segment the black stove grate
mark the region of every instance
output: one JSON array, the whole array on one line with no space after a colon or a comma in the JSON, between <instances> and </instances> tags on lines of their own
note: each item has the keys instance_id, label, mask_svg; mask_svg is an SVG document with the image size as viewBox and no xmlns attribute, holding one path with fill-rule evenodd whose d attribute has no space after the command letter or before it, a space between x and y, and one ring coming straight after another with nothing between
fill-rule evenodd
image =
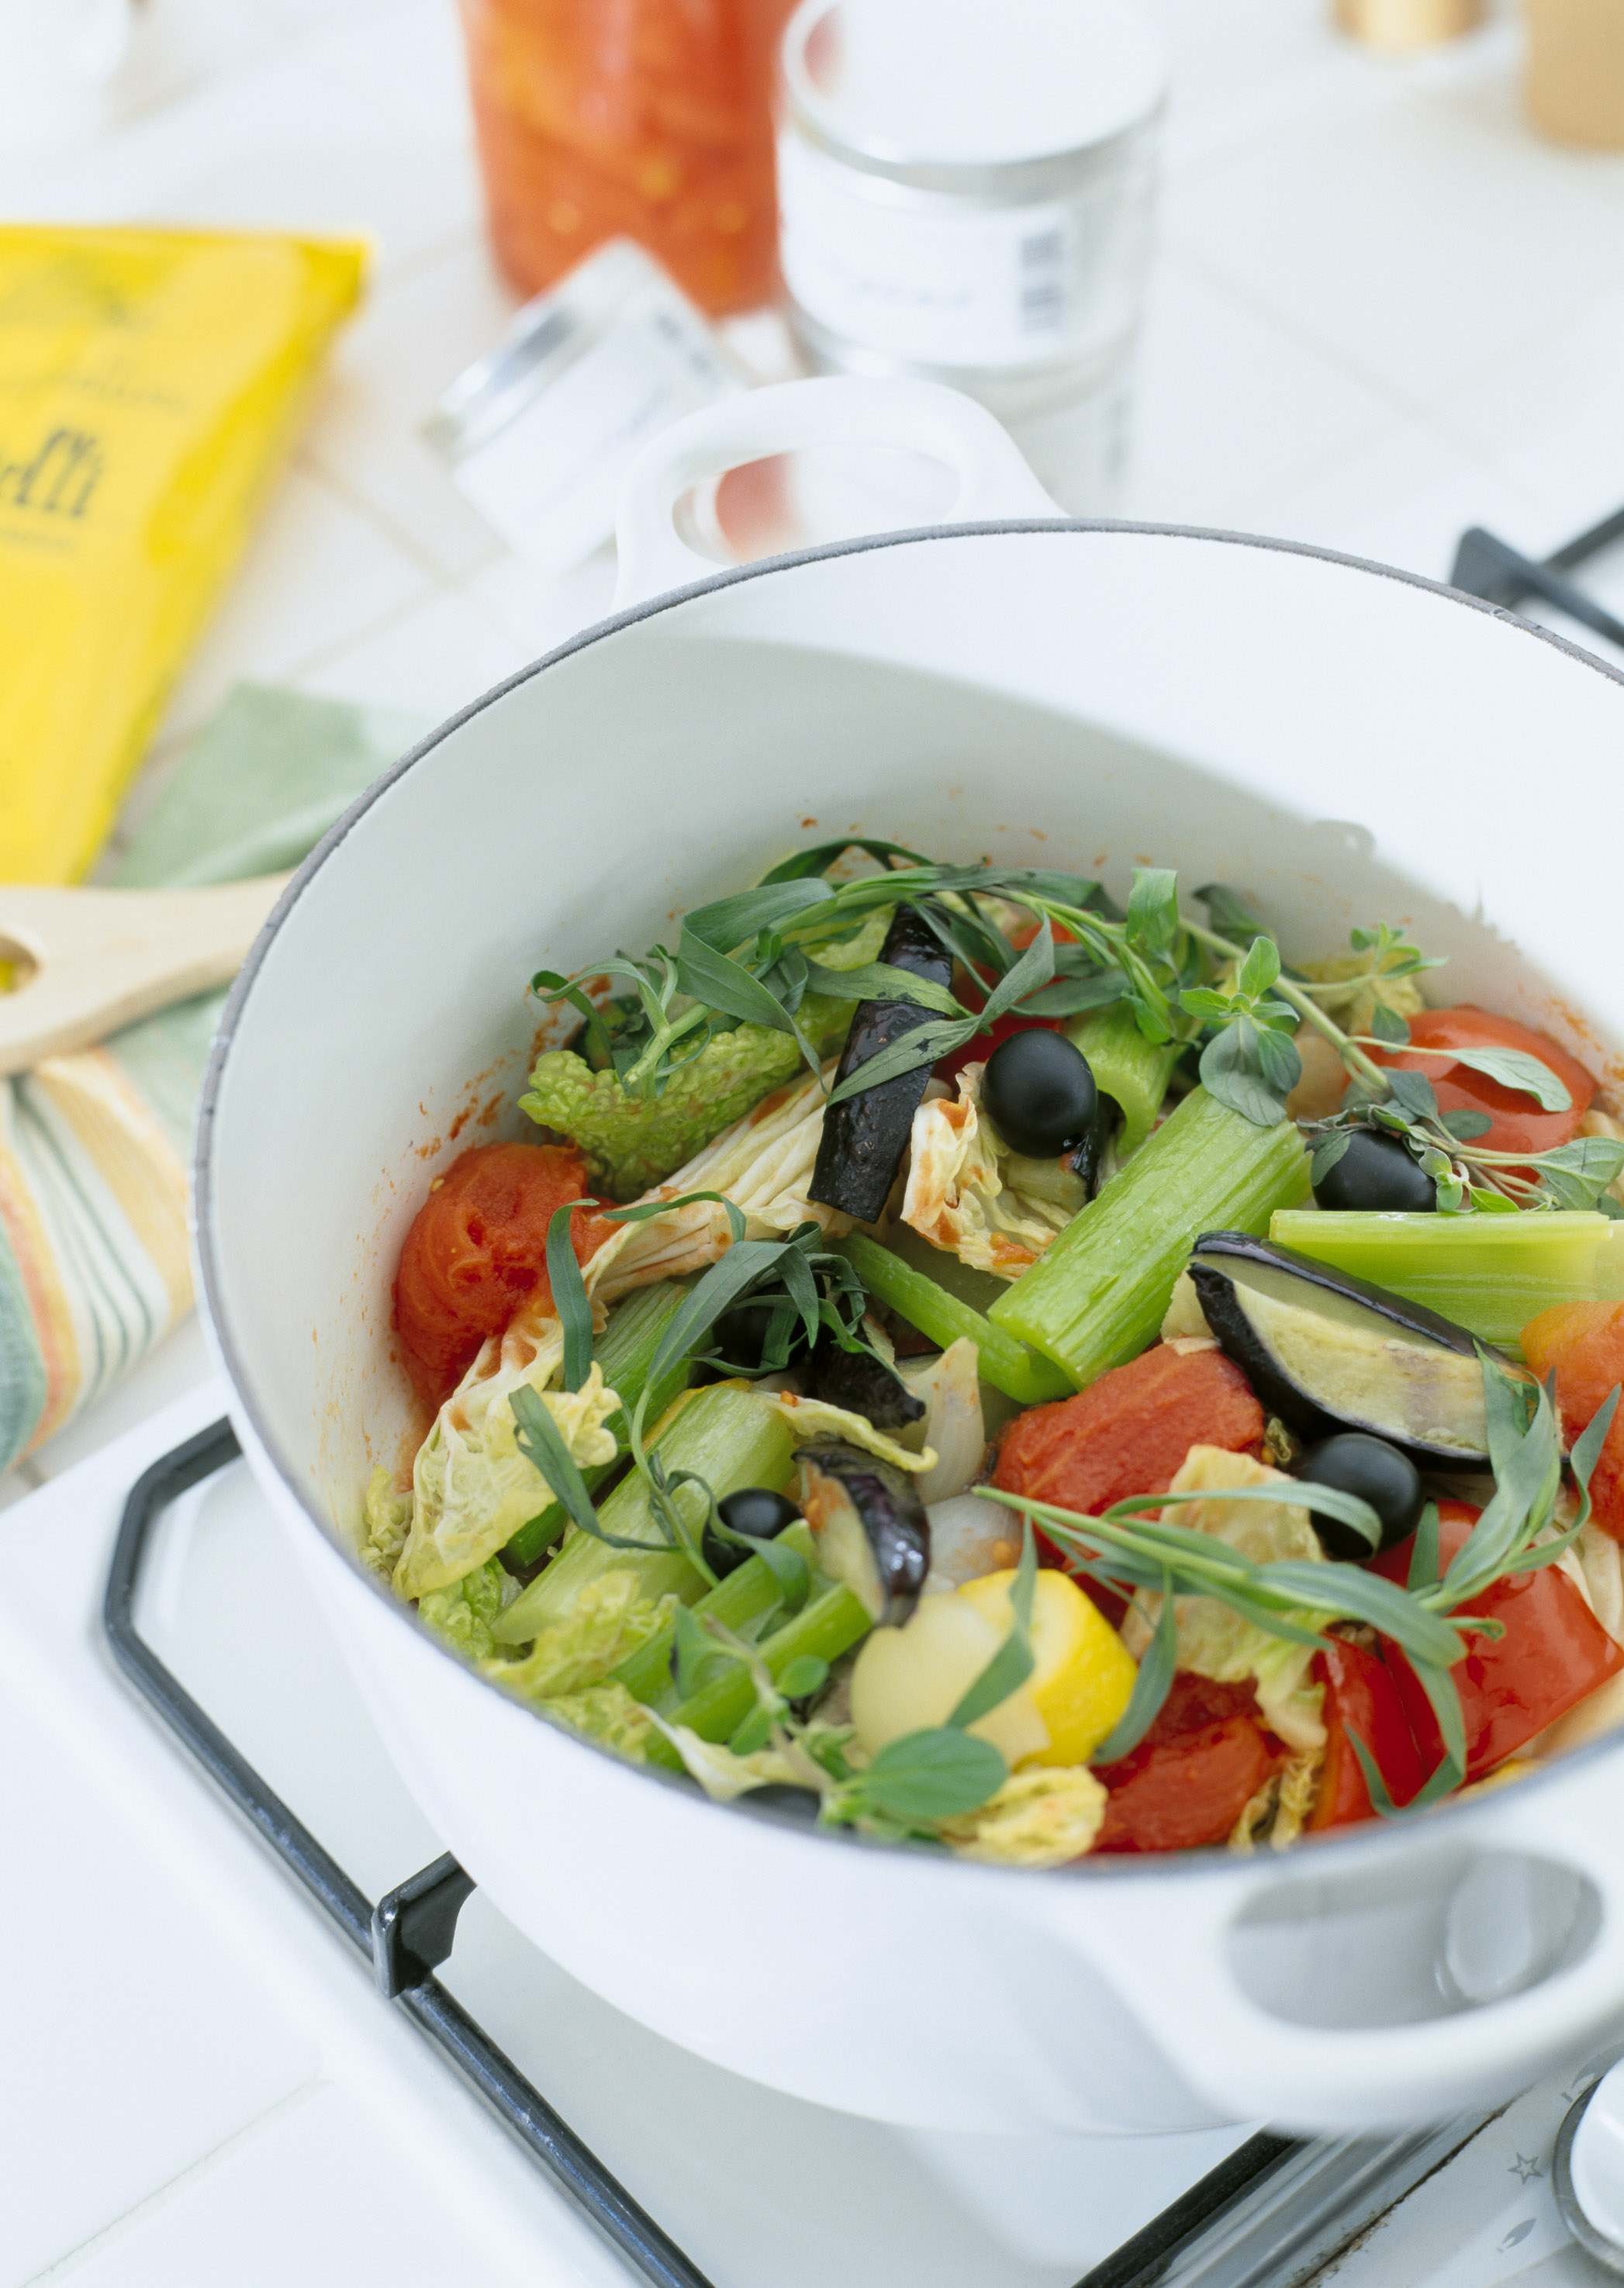
<instances>
[{"instance_id":1,"label":"black stove grate","mask_svg":"<svg viewBox=\"0 0 1624 2288\"><path fill-rule=\"evenodd\" d=\"M1535 597L1623 649L1624 624L1566 576L1589 560L1624 540L1624 512L1622 508L1541 560L1530 559L1482 528L1470 528L1462 536L1449 584L1513 612Z\"/></svg>"},{"instance_id":2,"label":"black stove grate","mask_svg":"<svg viewBox=\"0 0 1624 2288\"><path fill-rule=\"evenodd\" d=\"M707 2276L649 2215L433 1974L452 1952L458 1914L475 1884L452 1856L441 1856L374 1904L181 1685L138 1631L134 1608L145 1559L166 1509L185 1493L239 1459L241 1450L231 1424L224 1418L159 1459L140 1477L127 1498L109 1570L102 1616L112 1654L127 1680L366 1962L384 1998L403 2011L527 2151L571 2197L641 2279L658 2288L713 2288ZM1467 2124L1395 2140L1300 2141L1269 2133L1256 2134L1077 2284L1077 2288L1144 2288L1186 2282L1197 2288L1287 2288L1304 2281L1471 2133Z\"/></svg>"}]
</instances>

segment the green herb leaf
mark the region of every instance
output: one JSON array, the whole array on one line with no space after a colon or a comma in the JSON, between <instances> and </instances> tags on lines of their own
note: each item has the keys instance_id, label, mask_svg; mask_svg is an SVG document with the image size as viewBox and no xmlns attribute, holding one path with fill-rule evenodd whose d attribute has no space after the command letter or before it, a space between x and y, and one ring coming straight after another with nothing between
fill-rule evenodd
<instances>
[{"instance_id":1,"label":"green herb leaf","mask_svg":"<svg viewBox=\"0 0 1624 2288\"><path fill-rule=\"evenodd\" d=\"M829 1670L828 1662L814 1655L803 1654L791 1660L776 1678L779 1691L784 1699L793 1702L808 1698L822 1690L828 1679Z\"/></svg>"},{"instance_id":2,"label":"green herb leaf","mask_svg":"<svg viewBox=\"0 0 1624 2288\"><path fill-rule=\"evenodd\" d=\"M1036 1569L1035 1544L1030 1521L1024 1521L1022 1557L1010 1591L1012 1618L1010 1633L958 1701L947 1720L949 1726L964 1730L1007 1700L1031 1676L1035 1662L1029 1634Z\"/></svg>"},{"instance_id":3,"label":"green herb leaf","mask_svg":"<svg viewBox=\"0 0 1624 2288\"><path fill-rule=\"evenodd\" d=\"M933 862L903 846L880 839L848 838L819 845L785 858L761 878L761 886L821 876L848 852L857 850L883 863L899 858L908 865L928 868Z\"/></svg>"},{"instance_id":4,"label":"green herb leaf","mask_svg":"<svg viewBox=\"0 0 1624 2288\"><path fill-rule=\"evenodd\" d=\"M1352 1129L1344 1129L1323 1135L1315 1142L1311 1161L1311 1186L1317 1188L1351 1148Z\"/></svg>"},{"instance_id":5,"label":"green herb leaf","mask_svg":"<svg viewBox=\"0 0 1624 2288\"><path fill-rule=\"evenodd\" d=\"M1270 936L1260 934L1252 943L1237 975L1236 989L1238 992L1255 998L1266 993L1280 974L1280 958L1278 947Z\"/></svg>"},{"instance_id":6,"label":"green herb leaf","mask_svg":"<svg viewBox=\"0 0 1624 2288\"><path fill-rule=\"evenodd\" d=\"M1214 883L1197 890L1194 894L1207 909L1211 930L1245 949L1257 938L1270 933L1251 911L1239 894L1224 885Z\"/></svg>"},{"instance_id":7,"label":"green herb leaf","mask_svg":"<svg viewBox=\"0 0 1624 2288\"><path fill-rule=\"evenodd\" d=\"M1554 1072L1536 1057L1518 1050L1498 1046L1477 1046L1450 1049L1454 1061L1478 1071L1505 1086L1533 1096L1542 1109L1562 1111L1572 1108L1572 1094Z\"/></svg>"},{"instance_id":8,"label":"green herb leaf","mask_svg":"<svg viewBox=\"0 0 1624 2288\"><path fill-rule=\"evenodd\" d=\"M1435 1120L1438 1117L1438 1105L1432 1084L1423 1074L1404 1069L1391 1069L1386 1075L1393 1100L1413 1119Z\"/></svg>"},{"instance_id":9,"label":"green herb leaf","mask_svg":"<svg viewBox=\"0 0 1624 2288\"><path fill-rule=\"evenodd\" d=\"M679 935L677 975L678 989L710 1008L739 1019L789 1033L795 1030L788 1011L747 967L725 954L717 952L685 924Z\"/></svg>"},{"instance_id":10,"label":"green herb leaf","mask_svg":"<svg viewBox=\"0 0 1624 2288\"><path fill-rule=\"evenodd\" d=\"M922 1025L892 1043L852 1071L832 1091L828 1101L833 1106L923 1066L930 1066L969 1043L984 1026L983 1017L972 1016L961 1021L933 1021Z\"/></svg>"},{"instance_id":11,"label":"green herb leaf","mask_svg":"<svg viewBox=\"0 0 1624 2288\"><path fill-rule=\"evenodd\" d=\"M636 1223L667 1214L685 1205L709 1202L720 1205L726 1211L732 1240L735 1243L743 1240L748 1227L745 1214L730 1197L713 1191L697 1191L669 1199L662 1199L616 1208L598 1210L604 1220Z\"/></svg>"},{"instance_id":12,"label":"green herb leaf","mask_svg":"<svg viewBox=\"0 0 1624 2288\"><path fill-rule=\"evenodd\" d=\"M570 1240L570 1221L574 1207L591 1204L582 1199L559 1206L550 1217L545 1251L550 1287L564 1335L563 1378L566 1390L579 1392L590 1374L592 1356L593 1323L591 1307L585 1292L581 1268Z\"/></svg>"},{"instance_id":13,"label":"green herb leaf","mask_svg":"<svg viewBox=\"0 0 1624 2288\"><path fill-rule=\"evenodd\" d=\"M773 1577L786 1612L791 1614L800 1611L810 1593L812 1574L797 1550L780 1540L727 1534L724 1528L724 1536L747 1547L761 1561Z\"/></svg>"},{"instance_id":14,"label":"green herb leaf","mask_svg":"<svg viewBox=\"0 0 1624 2288\"><path fill-rule=\"evenodd\" d=\"M1587 1522L1590 1511L1589 1482L1620 1400L1620 1387L1615 1385L1585 1430L1573 1443L1568 1460L1580 1496L1580 1508L1577 1526Z\"/></svg>"},{"instance_id":15,"label":"green herb leaf","mask_svg":"<svg viewBox=\"0 0 1624 2288\"><path fill-rule=\"evenodd\" d=\"M1176 1672L1177 1650L1176 1614L1171 1576L1163 1574L1162 1602L1156 1630L1140 1661L1135 1682L1122 1716L1089 1760L1092 1765L1108 1764L1121 1760L1140 1744L1163 1707Z\"/></svg>"},{"instance_id":16,"label":"green herb leaf","mask_svg":"<svg viewBox=\"0 0 1624 2288\"><path fill-rule=\"evenodd\" d=\"M876 1755L853 1783L866 1806L887 1817L909 1823L926 1823L964 1815L980 1807L1002 1785L1009 1772L1004 1758L992 1744L949 1726L915 1732L891 1742Z\"/></svg>"},{"instance_id":17,"label":"green herb leaf","mask_svg":"<svg viewBox=\"0 0 1624 2288\"><path fill-rule=\"evenodd\" d=\"M688 1607L678 1603L674 1618L673 1661L677 1691L685 1702L729 1668L739 1664L738 1656L715 1642Z\"/></svg>"},{"instance_id":18,"label":"green herb leaf","mask_svg":"<svg viewBox=\"0 0 1624 2288\"><path fill-rule=\"evenodd\" d=\"M836 895L831 886L819 876L776 883L768 881L743 893L717 901L690 912L685 918L685 932L716 952L729 953L765 930L776 932L815 908L828 903Z\"/></svg>"},{"instance_id":19,"label":"green herb leaf","mask_svg":"<svg viewBox=\"0 0 1624 2288\"><path fill-rule=\"evenodd\" d=\"M1026 997L1018 1006L1022 1015L1064 1017L1112 1005L1124 997L1128 989L1125 973L1115 965L1073 973L1062 970L1064 957L1076 949L1062 946L1056 949L1058 975L1054 982Z\"/></svg>"},{"instance_id":20,"label":"green herb leaf","mask_svg":"<svg viewBox=\"0 0 1624 2288\"><path fill-rule=\"evenodd\" d=\"M1261 1042L1270 1037L1248 1017L1240 1017L1215 1037L1202 1051L1199 1068L1201 1083L1210 1095L1258 1126L1272 1127L1285 1117L1285 1099L1289 1091L1265 1073ZM1290 1043L1282 1044L1295 1059L1297 1053Z\"/></svg>"},{"instance_id":21,"label":"green herb leaf","mask_svg":"<svg viewBox=\"0 0 1624 2288\"><path fill-rule=\"evenodd\" d=\"M1439 1513L1436 1501L1428 1501L1424 1505L1415 1532L1406 1585L1410 1593L1414 1593L1437 1585L1439 1578Z\"/></svg>"},{"instance_id":22,"label":"green herb leaf","mask_svg":"<svg viewBox=\"0 0 1624 2288\"><path fill-rule=\"evenodd\" d=\"M771 1740L773 1720L772 1709L758 1704L741 1721L728 1740L728 1749L735 1755L747 1756L757 1752L766 1746Z\"/></svg>"},{"instance_id":23,"label":"green herb leaf","mask_svg":"<svg viewBox=\"0 0 1624 2288\"><path fill-rule=\"evenodd\" d=\"M1128 909L1127 927L1129 938L1149 954L1165 953L1173 945L1180 926L1176 892L1176 870L1155 866L1135 869Z\"/></svg>"},{"instance_id":24,"label":"green herb leaf","mask_svg":"<svg viewBox=\"0 0 1624 2288\"><path fill-rule=\"evenodd\" d=\"M948 989L898 965L877 961L848 970L833 970L809 959L806 963L808 989L844 1000L899 1002L921 1006L949 1018L962 1018L969 1013Z\"/></svg>"},{"instance_id":25,"label":"green herb leaf","mask_svg":"<svg viewBox=\"0 0 1624 2288\"><path fill-rule=\"evenodd\" d=\"M646 1550L647 1543L605 1532L593 1508L589 1491L552 1416L537 1393L522 1383L510 1394L508 1402L516 1424L516 1444L535 1467L572 1521L582 1531L613 1546Z\"/></svg>"},{"instance_id":26,"label":"green herb leaf","mask_svg":"<svg viewBox=\"0 0 1624 2288\"><path fill-rule=\"evenodd\" d=\"M1055 951L1051 926L1045 916L1035 936L990 994L976 1022L978 1029L986 1030L1030 992L1047 986L1054 976Z\"/></svg>"},{"instance_id":27,"label":"green herb leaf","mask_svg":"<svg viewBox=\"0 0 1624 2288\"><path fill-rule=\"evenodd\" d=\"M1463 1107L1444 1112L1440 1116L1440 1124L1456 1142L1468 1142L1487 1133L1493 1124L1490 1116L1479 1111Z\"/></svg>"},{"instance_id":28,"label":"green herb leaf","mask_svg":"<svg viewBox=\"0 0 1624 2288\"><path fill-rule=\"evenodd\" d=\"M1624 1168L1624 1142L1604 1137L1577 1138L1533 1156L1532 1164L1539 1172L1542 1190L1562 1208L1586 1210L1599 1206L1601 1197Z\"/></svg>"},{"instance_id":29,"label":"green herb leaf","mask_svg":"<svg viewBox=\"0 0 1624 2288\"><path fill-rule=\"evenodd\" d=\"M1404 1046L1409 1043L1410 1029L1405 1018L1378 1001L1373 1008L1371 1018L1371 1033L1376 1038L1393 1046Z\"/></svg>"}]
</instances>

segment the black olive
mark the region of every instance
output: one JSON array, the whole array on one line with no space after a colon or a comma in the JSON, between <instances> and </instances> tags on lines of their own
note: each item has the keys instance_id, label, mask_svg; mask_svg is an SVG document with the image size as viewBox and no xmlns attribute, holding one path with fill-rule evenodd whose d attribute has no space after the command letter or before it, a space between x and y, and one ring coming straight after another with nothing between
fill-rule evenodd
<instances>
[{"instance_id":1,"label":"black olive","mask_svg":"<svg viewBox=\"0 0 1624 2288\"><path fill-rule=\"evenodd\" d=\"M774 1539L802 1514L784 1495L761 1487L737 1490L717 1503L717 1513L723 1523L735 1533L747 1535L755 1539ZM735 1542L725 1540L708 1525L701 1540L703 1555L719 1578L725 1577L747 1561L753 1552Z\"/></svg>"},{"instance_id":2,"label":"black olive","mask_svg":"<svg viewBox=\"0 0 1624 2288\"><path fill-rule=\"evenodd\" d=\"M1047 1028L1034 1027L1011 1034L994 1049L986 1066L981 1092L985 1107L1001 1137L1013 1152L1033 1158L1053 1158L1081 1141L1096 1118L1097 1098L1093 1075L1086 1059L1063 1035Z\"/></svg>"},{"instance_id":3,"label":"black olive","mask_svg":"<svg viewBox=\"0 0 1624 2288\"><path fill-rule=\"evenodd\" d=\"M774 1783L749 1790L737 1799L752 1808L767 1809L797 1823L814 1825L820 1815L822 1798L817 1791L799 1787L790 1784Z\"/></svg>"},{"instance_id":4,"label":"black olive","mask_svg":"<svg viewBox=\"0 0 1624 2288\"><path fill-rule=\"evenodd\" d=\"M1371 1130L1355 1129L1350 1134L1348 1148L1312 1190L1320 1209L1350 1212L1435 1212L1438 1202L1434 1180L1423 1171L1401 1138Z\"/></svg>"},{"instance_id":5,"label":"black olive","mask_svg":"<svg viewBox=\"0 0 1624 2288\"><path fill-rule=\"evenodd\" d=\"M1390 1549L1409 1537L1417 1527L1425 1498L1419 1473L1411 1458L1385 1440L1363 1433L1342 1433L1305 1449L1294 1466L1295 1475L1355 1495L1369 1504L1382 1525L1381 1550ZM1353 1528L1324 1513L1311 1512L1311 1523L1327 1556L1354 1562L1377 1554Z\"/></svg>"}]
</instances>

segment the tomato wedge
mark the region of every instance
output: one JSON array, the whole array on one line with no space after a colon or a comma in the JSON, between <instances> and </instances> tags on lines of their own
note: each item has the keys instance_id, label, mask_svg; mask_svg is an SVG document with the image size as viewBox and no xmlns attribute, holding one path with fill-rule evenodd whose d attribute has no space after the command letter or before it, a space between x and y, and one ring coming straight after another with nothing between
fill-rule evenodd
<instances>
[{"instance_id":1,"label":"tomato wedge","mask_svg":"<svg viewBox=\"0 0 1624 2288\"><path fill-rule=\"evenodd\" d=\"M1252 1686L1217 1683L1180 1672L1158 1717L1139 1745L1117 1763L1095 1767L1096 1776L1108 1789L1107 1810L1092 1854L1126 1854L1181 1850L1224 1842L1253 1797L1286 1760L1283 1749L1257 1720Z\"/></svg>"},{"instance_id":2,"label":"tomato wedge","mask_svg":"<svg viewBox=\"0 0 1624 2288\"><path fill-rule=\"evenodd\" d=\"M1564 1440L1571 1447L1615 1387L1624 1386L1624 1304L1581 1301L1557 1306L1540 1314L1523 1329L1521 1341L1526 1363L1543 1382L1554 1372ZM1624 1541L1624 1406L1616 1411L1590 1478L1589 1488L1596 1522L1617 1540Z\"/></svg>"},{"instance_id":3,"label":"tomato wedge","mask_svg":"<svg viewBox=\"0 0 1624 2288\"><path fill-rule=\"evenodd\" d=\"M1352 1734L1372 1757L1395 1805L1407 1804L1419 1791L1426 1776L1393 1674L1374 1651L1334 1636L1316 1658L1314 1674L1325 1686L1324 1718L1328 1743L1314 1807L1305 1824L1309 1830L1327 1830L1376 1817L1363 1768L1349 1737Z\"/></svg>"},{"instance_id":4,"label":"tomato wedge","mask_svg":"<svg viewBox=\"0 0 1624 2288\"><path fill-rule=\"evenodd\" d=\"M1258 1451L1266 1428L1264 1411L1241 1370L1216 1348L1187 1352L1160 1343L1124 1365L1110 1370L1076 1396L1033 1408L1012 1421L1000 1445L993 1482L999 1489L1081 1513L1097 1514L1117 1500L1166 1492L1192 1445L1213 1445L1235 1453Z\"/></svg>"},{"instance_id":5,"label":"tomato wedge","mask_svg":"<svg viewBox=\"0 0 1624 2288\"><path fill-rule=\"evenodd\" d=\"M1421 1071L1432 1082L1441 1111L1469 1109L1484 1113L1491 1121L1490 1130L1474 1140L1485 1150L1540 1153L1572 1140L1595 1093L1595 1081L1581 1065L1546 1035L1466 1004L1446 1008L1425 1011L1409 1021L1411 1050L1379 1048L1369 1051L1375 1062L1393 1069ZM1440 1055L1415 1055L1414 1048L1439 1050L1497 1046L1519 1050L1541 1061L1566 1087L1573 1102L1565 1112L1543 1111L1533 1097Z\"/></svg>"},{"instance_id":6,"label":"tomato wedge","mask_svg":"<svg viewBox=\"0 0 1624 2288\"><path fill-rule=\"evenodd\" d=\"M461 1380L487 1335L501 1334L522 1306L551 1296L544 1257L549 1221L556 1208L588 1195L584 1162L573 1148L498 1142L473 1148L454 1161L415 1218L402 1247L394 1289L394 1322L409 1375L420 1397L436 1409ZM582 1208L570 1218L571 1243L578 1260L585 1261L614 1228Z\"/></svg>"},{"instance_id":7,"label":"tomato wedge","mask_svg":"<svg viewBox=\"0 0 1624 2288\"><path fill-rule=\"evenodd\" d=\"M1501 1623L1501 1637L1469 1636L1467 1656L1452 1669L1462 1705L1468 1754L1466 1778L1470 1782L1493 1770L1624 1667L1624 1652L1597 1621L1574 1583L1554 1566L1499 1580L1464 1611ZM1443 1753L1442 1739L1430 1704L1402 1650L1390 1644L1384 1651L1426 1770L1434 1770ZM1464 1541L1479 1512L1453 1500L1439 1505L1439 1563L1446 1568ZM1374 1560L1370 1569L1402 1584L1406 1578L1414 1543L1407 1542Z\"/></svg>"}]
</instances>

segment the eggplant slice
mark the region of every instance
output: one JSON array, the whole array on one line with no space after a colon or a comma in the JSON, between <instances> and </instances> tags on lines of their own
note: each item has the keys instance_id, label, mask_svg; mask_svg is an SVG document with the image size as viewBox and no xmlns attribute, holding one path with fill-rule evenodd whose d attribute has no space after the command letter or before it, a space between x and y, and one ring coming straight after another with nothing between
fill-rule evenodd
<instances>
[{"instance_id":1,"label":"eggplant slice","mask_svg":"<svg viewBox=\"0 0 1624 2288\"><path fill-rule=\"evenodd\" d=\"M827 1109L808 1198L866 1223L875 1222L883 1212L909 1140L913 1120L931 1076L931 1066L923 1065ZM857 1005L838 1065L835 1083L842 1083L888 1046L934 1020L932 1013L909 1001L865 1000ZM883 947L880 960L946 989L951 982L952 958L916 906L899 905Z\"/></svg>"},{"instance_id":2,"label":"eggplant slice","mask_svg":"<svg viewBox=\"0 0 1624 2288\"><path fill-rule=\"evenodd\" d=\"M849 1586L877 1624L899 1626L911 1616L930 1569L930 1526L923 1502L909 1474L859 1449L834 1442L805 1446L799 1454L798 1503L817 1539L820 1569Z\"/></svg>"},{"instance_id":3,"label":"eggplant slice","mask_svg":"<svg viewBox=\"0 0 1624 2288\"><path fill-rule=\"evenodd\" d=\"M1217 1232L1198 1238L1187 1270L1206 1323L1225 1353L1243 1369L1264 1403L1311 1441L1343 1429L1369 1432L1401 1448L1422 1467L1484 1468L1488 1461L1482 1372L1476 1339L1468 1330L1374 1284L1244 1233Z\"/></svg>"},{"instance_id":4,"label":"eggplant slice","mask_svg":"<svg viewBox=\"0 0 1624 2288\"><path fill-rule=\"evenodd\" d=\"M812 1351L806 1378L810 1396L864 1417L877 1429L892 1431L924 1418L925 1402L912 1393L900 1378L869 1350L848 1351L840 1345L832 1329L825 1325Z\"/></svg>"}]
</instances>

